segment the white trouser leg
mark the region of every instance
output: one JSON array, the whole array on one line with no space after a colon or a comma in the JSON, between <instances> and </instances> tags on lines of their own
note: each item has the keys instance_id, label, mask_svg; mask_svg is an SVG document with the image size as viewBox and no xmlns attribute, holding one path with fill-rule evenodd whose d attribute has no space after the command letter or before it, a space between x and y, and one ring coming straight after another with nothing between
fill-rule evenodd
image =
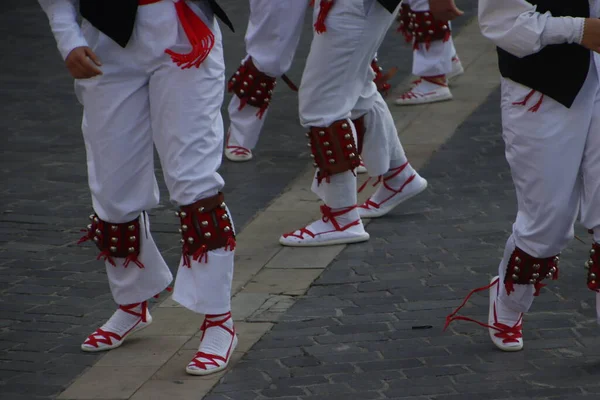
<instances>
[{"instance_id":1,"label":"white trouser leg","mask_svg":"<svg viewBox=\"0 0 600 400\"><path fill-rule=\"evenodd\" d=\"M452 39L451 37L449 41L444 42L440 40L432 42L428 51L423 44L418 49L414 50L413 67L412 73L416 76L423 77L429 77L449 74L452 70L452 59L456 54Z\"/></svg>"},{"instance_id":2,"label":"white trouser leg","mask_svg":"<svg viewBox=\"0 0 600 400\"><path fill-rule=\"evenodd\" d=\"M248 56L252 57L254 63L259 70L272 77L279 77L288 71L293 61L302 31L302 26L308 5L307 0L250 0L250 17L245 39ZM232 142L247 149L253 149L258 142L268 111L259 119L256 114L258 110L250 106L239 109L240 102L238 97L234 95L228 107L229 116L231 121L229 132Z\"/></svg>"},{"instance_id":3,"label":"white trouser leg","mask_svg":"<svg viewBox=\"0 0 600 400\"><path fill-rule=\"evenodd\" d=\"M301 83L299 97L300 119L303 127L319 126L326 127L339 120L361 116L354 109L372 110L380 97L373 82L374 74L370 65L378 48L394 17L374 0L349 0L332 8L326 20L327 31L322 34L315 33ZM328 206L335 208L354 206L356 202L356 178L350 170L331 177L330 182L322 181L320 185L313 183L313 191L323 199ZM315 7L314 18L318 17L319 7ZM370 125L377 124L373 120Z\"/></svg>"},{"instance_id":4,"label":"white trouser leg","mask_svg":"<svg viewBox=\"0 0 600 400\"><path fill-rule=\"evenodd\" d=\"M159 194L154 172L152 134L149 121L148 78L144 71L129 67L134 54L125 51L84 20L82 30L90 46L103 61L103 75L87 80L77 80L75 84L76 95L84 107L82 130L86 148L89 182L94 209L100 219L108 222L123 223L137 218L145 210L149 210L158 204ZM122 305L145 301L165 289L172 280L172 276L157 248L150 233L148 220L146 216L140 220L141 248L139 260L146 268L141 269L132 263L127 269L123 267L123 259L115 259L116 267L105 261L110 286L115 302Z\"/></svg>"},{"instance_id":5,"label":"white trouser leg","mask_svg":"<svg viewBox=\"0 0 600 400\"><path fill-rule=\"evenodd\" d=\"M412 72L415 76L428 77L449 74L452 70L452 64L451 60L456 54L452 38L448 42L438 41L432 42L428 51L423 44L414 51ZM412 10L421 12L429 10L429 4L428 0L408 0L403 3L408 5Z\"/></svg>"},{"instance_id":6,"label":"white trouser leg","mask_svg":"<svg viewBox=\"0 0 600 400\"><path fill-rule=\"evenodd\" d=\"M224 64L221 33L216 21L205 21L215 34L215 45L208 57L199 67L183 70L171 62L161 63L151 78L150 85L151 112L155 143L164 170L165 180L173 203L179 206L192 204L198 200L216 195L225 183L217 171L221 164L224 135L220 110L224 91ZM192 261L191 268L180 265L175 285L173 299L195 312L213 314L228 312L230 308L230 297L234 252L218 249L208 252L208 263Z\"/></svg>"},{"instance_id":7,"label":"white trouser leg","mask_svg":"<svg viewBox=\"0 0 600 400\"><path fill-rule=\"evenodd\" d=\"M535 93L526 105L517 105L530 93L530 89L506 79L502 79L502 108L503 136L506 146L506 157L510 166L517 197L518 211L511 238L507 242L504 258L498 269L502 280L508 259L516 246L533 257L546 258L561 252L575 233L573 227L578 211L581 191L580 169L594 108L594 101L598 88L598 79L595 70L591 69L587 81L572 107L568 109L546 96L537 112L528 110L540 99L540 93ZM526 312L531 305L534 291L532 285L515 285L515 292L508 295L502 284L498 299L514 311Z\"/></svg>"},{"instance_id":8,"label":"white trouser leg","mask_svg":"<svg viewBox=\"0 0 600 400\"><path fill-rule=\"evenodd\" d=\"M401 143L392 117L388 107L385 101L379 92L373 92L363 93L352 112L352 120L360 116L364 116L365 132L362 152L361 156L370 176L376 177L382 175L387 172L391 167L404 164L407 160L404 150ZM363 105L371 105L371 108L367 109L363 108Z\"/></svg>"}]
</instances>

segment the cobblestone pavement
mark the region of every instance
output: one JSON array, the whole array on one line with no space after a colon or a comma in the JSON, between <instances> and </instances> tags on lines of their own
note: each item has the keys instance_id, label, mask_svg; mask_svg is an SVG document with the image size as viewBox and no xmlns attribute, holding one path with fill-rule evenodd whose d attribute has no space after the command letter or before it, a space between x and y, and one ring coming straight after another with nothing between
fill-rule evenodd
<instances>
[{"instance_id":1,"label":"cobblestone pavement","mask_svg":"<svg viewBox=\"0 0 600 400\"><path fill-rule=\"evenodd\" d=\"M0 129L2 133L0 150L0 398L15 400L53 397L96 360L98 356L80 352L79 344L97 325L111 314L115 307L110 295L102 266L94 260L95 251L89 247L74 246L91 206L86 181L85 156L79 128L81 111L72 92L72 84L59 57L45 18L35 0L3 0L0 5L0 31L4 37L0 44L0 84L2 88ZM284 189L288 183L306 166L307 157L302 129L297 125L297 96L282 85L269 116L264 135L256 152L257 160L240 166L225 162L221 170L227 182L225 190L239 230ZM178 258L177 228L164 186L161 185L162 205L152 212L154 234L170 265L175 266ZM224 30L228 75L235 70L244 53L243 35L247 16L247 2L224 0L223 4L231 14L238 31L235 35ZM397 65L400 69L395 81L399 81L409 73L409 49L401 43L399 36L392 31L380 51L381 62L386 67ZM302 62L308 50L310 35L305 33L291 76L296 82L300 79ZM461 3L469 6L468 16L456 25L456 31L474 14L474 0L466 0Z\"/></svg>"},{"instance_id":2,"label":"cobblestone pavement","mask_svg":"<svg viewBox=\"0 0 600 400\"><path fill-rule=\"evenodd\" d=\"M590 241L581 228L578 233L588 246L575 241L564 254L560 280L544 289L524 323L525 351L512 354L502 353L494 348L485 329L469 323L455 322L447 332L442 331L445 318L462 300L470 289L486 285L495 272L515 214L516 204L507 164L504 159L498 112L499 95L496 91L462 126L421 172L431 184L426 192L385 218L374 221L367 228L371 236L370 242L348 246L324 272L311 288L223 379L204 400L252 400L265 399L296 400L373 399L466 400L475 399L591 399L600 397L600 352L596 344L599 329L594 320L594 295L586 287L583 267ZM474 296L462 314L486 321L488 299L486 294Z\"/></svg>"}]
</instances>

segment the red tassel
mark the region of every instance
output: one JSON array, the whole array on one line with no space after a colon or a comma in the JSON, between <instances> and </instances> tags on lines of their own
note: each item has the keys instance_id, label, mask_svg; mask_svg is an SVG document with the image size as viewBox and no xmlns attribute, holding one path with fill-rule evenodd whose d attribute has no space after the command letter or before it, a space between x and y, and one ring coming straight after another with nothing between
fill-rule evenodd
<instances>
[{"instance_id":1,"label":"red tassel","mask_svg":"<svg viewBox=\"0 0 600 400\"><path fill-rule=\"evenodd\" d=\"M192 47L191 53L185 54L177 53L169 49L164 52L171 56L173 62L183 69L186 69L194 67L198 68L203 61L207 58L215 43L215 38L213 33L191 8L187 5L185 0L180 0L175 3L175 7L181 24Z\"/></svg>"},{"instance_id":2,"label":"red tassel","mask_svg":"<svg viewBox=\"0 0 600 400\"><path fill-rule=\"evenodd\" d=\"M534 113L538 111L539 111L544 99L544 95L542 94L538 101L535 105L528 109L528 111Z\"/></svg>"},{"instance_id":3,"label":"red tassel","mask_svg":"<svg viewBox=\"0 0 600 400\"><path fill-rule=\"evenodd\" d=\"M235 241L234 237L229 237L227 243L225 247L225 250L231 251L235 250L236 245L236 241Z\"/></svg>"},{"instance_id":4,"label":"red tassel","mask_svg":"<svg viewBox=\"0 0 600 400\"><path fill-rule=\"evenodd\" d=\"M510 295L513 291L514 293L514 285L512 281L511 280L507 280L507 282L505 282L505 287L507 294L508 295Z\"/></svg>"},{"instance_id":5,"label":"red tassel","mask_svg":"<svg viewBox=\"0 0 600 400\"><path fill-rule=\"evenodd\" d=\"M330 11L334 4L334 0L321 0L320 4L320 8L316 23L314 25L315 31L319 34L326 32L326 28L325 21Z\"/></svg>"},{"instance_id":6,"label":"red tassel","mask_svg":"<svg viewBox=\"0 0 600 400\"><path fill-rule=\"evenodd\" d=\"M104 250L97 256L97 260L99 260L103 259L104 261L108 261L112 266L116 267L116 265L113 259L110 255L108 251L109 250Z\"/></svg>"},{"instance_id":7,"label":"red tassel","mask_svg":"<svg viewBox=\"0 0 600 400\"><path fill-rule=\"evenodd\" d=\"M207 264L208 260L208 253L206 245L202 245L193 255L193 260L198 262L200 263L204 260Z\"/></svg>"},{"instance_id":8,"label":"red tassel","mask_svg":"<svg viewBox=\"0 0 600 400\"><path fill-rule=\"evenodd\" d=\"M130 263L132 262L137 265L140 269L144 269L145 268L142 262L140 262L137 256L138 255L132 254L128 256L127 257L124 263L124 268L127 268Z\"/></svg>"}]
</instances>

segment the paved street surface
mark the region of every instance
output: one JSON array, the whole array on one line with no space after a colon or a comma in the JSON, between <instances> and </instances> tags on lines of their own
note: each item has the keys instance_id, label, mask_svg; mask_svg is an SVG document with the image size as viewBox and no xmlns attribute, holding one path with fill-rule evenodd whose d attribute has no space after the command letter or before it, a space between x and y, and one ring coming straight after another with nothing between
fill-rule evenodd
<instances>
[{"instance_id":1,"label":"paved street surface","mask_svg":"<svg viewBox=\"0 0 600 400\"><path fill-rule=\"evenodd\" d=\"M503 152L498 111L499 95L496 91L459 129L421 172L431 185L426 192L386 217L369 224L370 242L348 246L324 272L313 286L245 356L205 400L247 400L420 399L453 400L506 399L596 399L600 396L598 330L594 318L595 296L586 288L583 264L589 247L577 242L563 254L560 280L544 289L524 323L525 351L513 354L502 353L493 347L486 330L465 322L455 322L447 332L442 331L445 318L471 289L486 285L495 271L515 213L515 198ZM474 296L462 313L485 322L487 316L487 295ZM579 228L579 236L589 243L591 239Z\"/></svg>"},{"instance_id":2,"label":"paved street surface","mask_svg":"<svg viewBox=\"0 0 600 400\"><path fill-rule=\"evenodd\" d=\"M579 228L578 234L587 244L574 241L564 255L560 280L546 288L525 321L525 352L504 355L492 347L484 329L459 321L442 333L444 318L471 289L486 284L494 272L515 213L515 200L499 134L498 95L496 91L458 130L421 171L431 185L426 192L385 218L368 225L371 241L347 247L321 275L307 293L296 302L205 399L211 400L282 399L288 400L343 399L563 399L598 398L600 368L593 294L585 288L584 263L591 238ZM0 5L0 84L2 88L0 129L4 132L0 141L0 400L53 399L99 358L79 351L80 342L115 310L101 265L95 261L95 248L75 245L90 209L83 145L79 128L81 111L43 15L35 0L3 0ZM254 161L240 166L225 162L221 171L227 182L225 191L240 231L285 191L287 185L305 169L308 159L303 132L297 122L297 96L281 84ZM179 257L177 225L163 185L161 207L152 212L155 237L172 267ZM228 75L234 71L244 54L243 34L248 13L246 1L230 0L222 2L233 17L238 33L224 31ZM398 66L397 84L410 74L410 50L392 30L378 53L384 67ZM310 43L309 20L291 76L299 84L302 67ZM476 295L463 313L486 320L487 296ZM463 0L467 15L454 26L457 33L474 16L476 0Z\"/></svg>"}]
</instances>

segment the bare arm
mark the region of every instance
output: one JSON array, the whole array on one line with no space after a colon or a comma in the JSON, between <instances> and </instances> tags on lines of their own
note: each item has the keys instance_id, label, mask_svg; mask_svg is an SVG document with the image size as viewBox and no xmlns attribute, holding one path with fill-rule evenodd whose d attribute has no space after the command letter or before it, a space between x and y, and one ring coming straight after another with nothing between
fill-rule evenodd
<instances>
[{"instance_id":1,"label":"bare arm","mask_svg":"<svg viewBox=\"0 0 600 400\"><path fill-rule=\"evenodd\" d=\"M518 57L524 57L538 52L546 46L554 44L573 43L583 44L585 18L561 17L554 17L548 12L543 14L537 11L537 7L524 0L479 0L479 22L483 35L492 41L499 47Z\"/></svg>"}]
</instances>

